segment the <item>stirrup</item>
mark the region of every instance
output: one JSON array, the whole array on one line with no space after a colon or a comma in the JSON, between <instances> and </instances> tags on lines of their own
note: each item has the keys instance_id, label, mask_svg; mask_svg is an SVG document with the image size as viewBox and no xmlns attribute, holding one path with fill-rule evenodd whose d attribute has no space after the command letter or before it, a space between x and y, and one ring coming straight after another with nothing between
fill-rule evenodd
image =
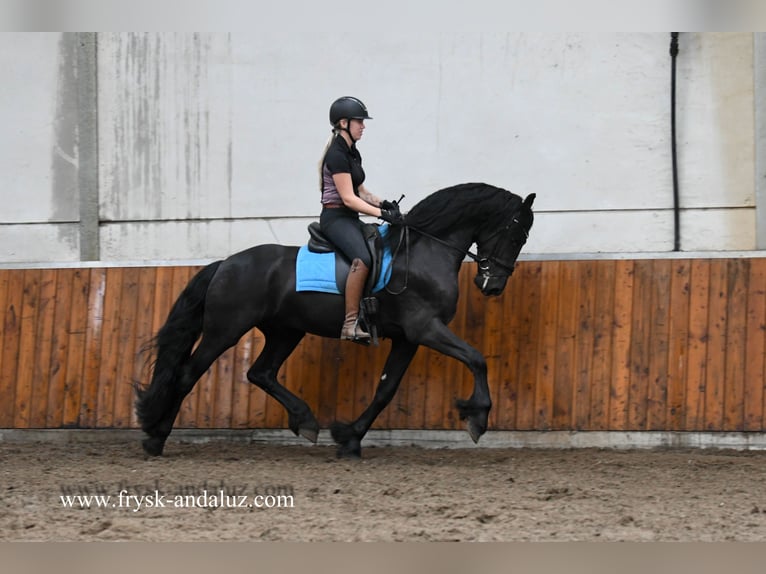
<instances>
[{"instance_id":1,"label":"stirrup","mask_svg":"<svg viewBox=\"0 0 766 574\"><path fill-rule=\"evenodd\" d=\"M344 332L346 324L345 321L341 333L341 339L350 341L366 345L369 345L371 340L371 335L363 330L362 329L359 324L359 315L354 320L352 336L348 336L348 334Z\"/></svg>"}]
</instances>

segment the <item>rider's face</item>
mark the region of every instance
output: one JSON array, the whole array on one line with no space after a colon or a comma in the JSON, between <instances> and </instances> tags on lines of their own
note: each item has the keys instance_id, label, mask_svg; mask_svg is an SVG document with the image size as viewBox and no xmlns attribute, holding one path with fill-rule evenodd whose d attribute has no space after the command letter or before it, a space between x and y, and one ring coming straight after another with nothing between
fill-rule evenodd
<instances>
[{"instance_id":1,"label":"rider's face","mask_svg":"<svg viewBox=\"0 0 766 574\"><path fill-rule=\"evenodd\" d=\"M358 119L351 119L349 123L349 130L352 137L354 141L358 141L362 137L365 127L364 120Z\"/></svg>"}]
</instances>

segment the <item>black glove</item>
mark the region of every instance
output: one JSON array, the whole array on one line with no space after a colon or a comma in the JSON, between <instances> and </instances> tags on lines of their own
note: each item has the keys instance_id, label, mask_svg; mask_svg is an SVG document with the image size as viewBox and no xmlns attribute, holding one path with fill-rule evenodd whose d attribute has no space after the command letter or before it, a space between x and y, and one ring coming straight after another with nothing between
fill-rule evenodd
<instances>
[{"instance_id":1,"label":"black glove","mask_svg":"<svg viewBox=\"0 0 766 574\"><path fill-rule=\"evenodd\" d=\"M380 202L379 207L382 209L390 210L394 209L398 211L399 209L398 205L396 202L392 202L387 200L384 200Z\"/></svg>"},{"instance_id":2,"label":"black glove","mask_svg":"<svg viewBox=\"0 0 766 574\"><path fill-rule=\"evenodd\" d=\"M383 208L381 203L381 212L380 219L392 224L404 224L404 218L397 206L393 209L389 209Z\"/></svg>"}]
</instances>

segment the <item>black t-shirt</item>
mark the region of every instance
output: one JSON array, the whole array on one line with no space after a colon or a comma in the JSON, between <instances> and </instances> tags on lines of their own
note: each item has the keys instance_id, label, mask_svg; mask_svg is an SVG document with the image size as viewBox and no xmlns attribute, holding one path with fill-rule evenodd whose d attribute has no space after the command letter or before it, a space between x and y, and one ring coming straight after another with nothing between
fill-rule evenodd
<instances>
[{"instance_id":1,"label":"black t-shirt","mask_svg":"<svg viewBox=\"0 0 766 574\"><path fill-rule=\"evenodd\" d=\"M323 176L322 203L342 203L331 175L345 172L350 174L355 195L359 196L359 186L365 181L365 173L362 167L362 158L356 146L349 147L341 136L336 136L328 149L323 162Z\"/></svg>"}]
</instances>

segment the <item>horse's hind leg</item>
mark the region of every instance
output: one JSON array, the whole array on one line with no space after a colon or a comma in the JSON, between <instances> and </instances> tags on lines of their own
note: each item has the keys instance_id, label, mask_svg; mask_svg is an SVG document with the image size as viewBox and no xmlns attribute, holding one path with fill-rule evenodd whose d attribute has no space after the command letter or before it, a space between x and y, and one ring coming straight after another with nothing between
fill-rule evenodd
<instances>
[{"instance_id":1,"label":"horse's hind leg","mask_svg":"<svg viewBox=\"0 0 766 574\"><path fill-rule=\"evenodd\" d=\"M158 421L149 428L144 429L147 435L142 444L144 450L148 455L157 456L162 454L166 440L170 433L183 401L210 366L231 344L221 344L218 337L203 337L189 359L181 368L180 375L174 385L167 389L168 395L164 402L163 408L164 412L159 416Z\"/></svg>"},{"instance_id":2,"label":"horse's hind leg","mask_svg":"<svg viewBox=\"0 0 766 574\"><path fill-rule=\"evenodd\" d=\"M337 453L339 457L350 457L357 458L361 456L361 441L377 417L394 397L403 376L419 346L402 339L395 339L388 357L372 402L356 421L350 424L336 422L332 425L331 430L333 438L338 445Z\"/></svg>"},{"instance_id":3,"label":"horse's hind leg","mask_svg":"<svg viewBox=\"0 0 766 574\"><path fill-rule=\"evenodd\" d=\"M263 329L266 342L263 350L247 374L248 380L263 390L282 404L288 413L288 426L297 436L301 436L314 443L318 440L319 425L313 413L307 403L292 393L277 381L277 375L281 366L304 337L305 333L295 330L275 330Z\"/></svg>"}]
</instances>

